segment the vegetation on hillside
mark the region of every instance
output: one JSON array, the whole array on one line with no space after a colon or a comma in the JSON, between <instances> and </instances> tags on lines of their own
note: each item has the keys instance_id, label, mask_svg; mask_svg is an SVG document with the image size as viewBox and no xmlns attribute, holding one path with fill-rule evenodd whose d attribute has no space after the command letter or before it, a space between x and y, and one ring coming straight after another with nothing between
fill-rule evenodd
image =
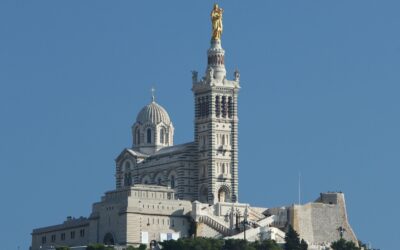
<instances>
[{"instance_id":1,"label":"vegetation on hillside","mask_svg":"<svg viewBox=\"0 0 400 250\"><path fill-rule=\"evenodd\" d=\"M282 245L277 244L274 240L269 240L250 242L243 239L218 239L198 237L196 238L183 238L176 240L170 240L158 243L163 250L308 250L308 245L304 240L300 240L298 233L290 225L286 234L285 239L286 243ZM351 241L347 241L343 239L337 240L339 241L332 242L331 246L333 250L361 250L361 247L357 247L355 243ZM114 250L114 248L110 246L106 246L102 244L92 244L86 247L87 250ZM147 249L147 245L141 245L138 247L128 246L125 250L143 250ZM57 247L56 250L70 250L70 247ZM368 250L366 246L360 242L359 245Z\"/></svg>"},{"instance_id":2,"label":"vegetation on hillside","mask_svg":"<svg viewBox=\"0 0 400 250\"><path fill-rule=\"evenodd\" d=\"M182 239L165 241L160 243L163 250L190 250L194 249L197 250L283 250L274 240L270 240L251 242L241 239L230 239L226 240L206 238L198 237L199 238L187 239Z\"/></svg>"},{"instance_id":3,"label":"vegetation on hillside","mask_svg":"<svg viewBox=\"0 0 400 250\"><path fill-rule=\"evenodd\" d=\"M95 244L91 244L86 247L86 250L114 250L114 248L113 247L105 246L104 244L100 244L99 243Z\"/></svg>"},{"instance_id":4,"label":"vegetation on hillside","mask_svg":"<svg viewBox=\"0 0 400 250\"><path fill-rule=\"evenodd\" d=\"M56 250L70 250L70 247L64 246L60 246L56 247Z\"/></svg>"},{"instance_id":5,"label":"vegetation on hillside","mask_svg":"<svg viewBox=\"0 0 400 250\"><path fill-rule=\"evenodd\" d=\"M307 250L308 248L308 244L302 239L301 241L298 234L293 228L290 224L289 227L287 234L286 232L284 248L286 250Z\"/></svg>"},{"instance_id":6,"label":"vegetation on hillside","mask_svg":"<svg viewBox=\"0 0 400 250\"><path fill-rule=\"evenodd\" d=\"M331 248L334 250L361 250L361 248L357 247L355 243L351 241L346 241L345 239L341 239L337 241L336 241L331 244Z\"/></svg>"}]
</instances>

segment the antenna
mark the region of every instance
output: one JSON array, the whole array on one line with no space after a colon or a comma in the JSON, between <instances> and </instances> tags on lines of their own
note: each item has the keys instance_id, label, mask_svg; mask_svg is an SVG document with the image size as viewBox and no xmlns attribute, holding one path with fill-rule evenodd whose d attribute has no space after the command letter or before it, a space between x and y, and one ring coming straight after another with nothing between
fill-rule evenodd
<instances>
[{"instance_id":1,"label":"antenna","mask_svg":"<svg viewBox=\"0 0 400 250\"><path fill-rule=\"evenodd\" d=\"M298 177L298 204L301 205L301 173L299 170Z\"/></svg>"}]
</instances>

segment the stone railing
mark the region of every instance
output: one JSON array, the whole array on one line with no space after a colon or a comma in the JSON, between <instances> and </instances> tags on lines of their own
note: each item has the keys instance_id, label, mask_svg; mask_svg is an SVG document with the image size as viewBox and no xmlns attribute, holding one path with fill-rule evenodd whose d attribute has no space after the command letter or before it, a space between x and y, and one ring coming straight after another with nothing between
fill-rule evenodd
<instances>
[{"instance_id":1,"label":"stone railing","mask_svg":"<svg viewBox=\"0 0 400 250\"><path fill-rule=\"evenodd\" d=\"M260 220L256 222L256 225L262 227L269 226L274 223L274 222L276 218L276 216L274 215L267 217Z\"/></svg>"},{"instance_id":2,"label":"stone railing","mask_svg":"<svg viewBox=\"0 0 400 250\"><path fill-rule=\"evenodd\" d=\"M262 219L266 217L262 214L254 210L250 207L249 207L248 211L250 219L251 218L255 218L253 219L257 221Z\"/></svg>"},{"instance_id":3,"label":"stone railing","mask_svg":"<svg viewBox=\"0 0 400 250\"><path fill-rule=\"evenodd\" d=\"M201 222L209 226L214 229L220 233L224 236L230 235L230 229L224 225L213 218L207 215L203 215L199 217L199 222Z\"/></svg>"}]
</instances>

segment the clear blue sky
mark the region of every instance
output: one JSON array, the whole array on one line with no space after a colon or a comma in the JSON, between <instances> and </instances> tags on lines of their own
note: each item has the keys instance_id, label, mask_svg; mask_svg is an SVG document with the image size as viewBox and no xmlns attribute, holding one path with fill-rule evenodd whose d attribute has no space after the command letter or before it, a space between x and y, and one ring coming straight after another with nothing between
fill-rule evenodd
<instances>
[{"instance_id":1,"label":"clear blue sky","mask_svg":"<svg viewBox=\"0 0 400 250\"><path fill-rule=\"evenodd\" d=\"M214 1L22 1L0 0L0 211L0 249L27 249L30 244L30 233L33 228L60 223L68 216L88 216L93 202L98 201L103 192L114 188L114 159L122 149L131 145L130 127L135 120L137 112L150 101L150 88L155 85L157 101L167 109L175 126L175 143L191 142L193 135L193 103L191 89L191 69L204 73L210 36L209 13ZM279 1L220 1L225 10L222 43L225 50L228 76L237 66L241 73L241 89L239 103L239 201L267 207L286 205L296 202L298 171L302 173L302 201L312 201L323 191L345 191L350 223L360 239L383 249L392 250L398 248L400 153L400 1Z\"/></svg>"}]
</instances>

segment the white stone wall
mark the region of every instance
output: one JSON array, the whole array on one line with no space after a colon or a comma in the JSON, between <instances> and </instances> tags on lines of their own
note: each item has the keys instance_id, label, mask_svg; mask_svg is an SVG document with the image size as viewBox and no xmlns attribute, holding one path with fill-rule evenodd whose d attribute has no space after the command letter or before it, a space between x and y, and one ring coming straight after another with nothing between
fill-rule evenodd
<instances>
[{"instance_id":1,"label":"white stone wall","mask_svg":"<svg viewBox=\"0 0 400 250\"><path fill-rule=\"evenodd\" d=\"M103 242L105 236L109 233L113 235L115 243L122 243L126 242L126 215L119 213L124 207L125 204L120 204L117 202L105 202L97 206L96 212L100 215L96 221L98 224L97 232L98 238L97 236L96 242Z\"/></svg>"},{"instance_id":2,"label":"white stone wall","mask_svg":"<svg viewBox=\"0 0 400 250\"><path fill-rule=\"evenodd\" d=\"M62 246L77 246L84 245L88 244L90 231L89 227L89 223L76 223L79 225L73 226L70 220L63 223L63 224L34 230L32 234L32 241L31 250L39 250L53 247ZM83 229L83 235L81 232Z\"/></svg>"},{"instance_id":3,"label":"white stone wall","mask_svg":"<svg viewBox=\"0 0 400 250\"><path fill-rule=\"evenodd\" d=\"M147 232L149 236L149 240L160 240L160 233L178 233L187 236L190 225L190 217L186 214L190 212L191 204L189 201L180 201L175 199L175 195L173 190L165 187L145 185L136 185L136 186L109 192L102 198L102 202L95 204L92 215L97 218L98 228L98 236L97 241L102 242L106 233L111 233L114 237L115 243L123 245L128 244L137 244L141 243L141 232Z\"/></svg>"},{"instance_id":4,"label":"white stone wall","mask_svg":"<svg viewBox=\"0 0 400 250\"><path fill-rule=\"evenodd\" d=\"M89 219L78 219L64 222L63 224L34 230L32 236L32 250L41 249L40 247L61 246L75 246L86 245L90 243L103 243L106 234L111 234L114 239L114 243L120 245L133 244L137 244L141 243L141 232L147 232L149 236L149 242L152 240L161 240L160 234L162 233L176 236L187 237L191 224L190 214L191 210L191 201L179 200L175 199L174 190L165 187L145 185L137 185L137 186L116 190L107 193L102 197L100 202L94 203L91 215ZM72 240L69 233L75 231L75 236ZM42 237L46 237L46 242L42 244ZM65 238L61 239L61 233L65 233ZM80 230L84 230L84 234L80 236ZM55 237L53 242L51 236Z\"/></svg>"}]
</instances>

